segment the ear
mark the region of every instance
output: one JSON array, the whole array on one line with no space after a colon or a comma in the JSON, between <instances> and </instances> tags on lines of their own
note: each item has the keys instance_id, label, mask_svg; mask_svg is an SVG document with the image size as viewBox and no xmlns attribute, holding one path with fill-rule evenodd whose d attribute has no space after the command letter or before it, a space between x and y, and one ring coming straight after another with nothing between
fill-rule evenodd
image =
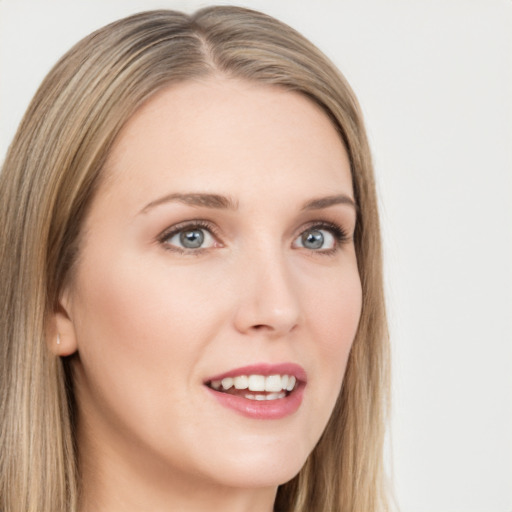
<instances>
[{"instance_id":1,"label":"ear","mask_svg":"<svg viewBox=\"0 0 512 512\"><path fill-rule=\"evenodd\" d=\"M69 294L66 290L61 296L49 321L47 339L48 347L52 353L61 357L70 355L77 351L78 347L77 343L75 326L72 319L71 310L71 303Z\"/></svg>"}]
</instances>

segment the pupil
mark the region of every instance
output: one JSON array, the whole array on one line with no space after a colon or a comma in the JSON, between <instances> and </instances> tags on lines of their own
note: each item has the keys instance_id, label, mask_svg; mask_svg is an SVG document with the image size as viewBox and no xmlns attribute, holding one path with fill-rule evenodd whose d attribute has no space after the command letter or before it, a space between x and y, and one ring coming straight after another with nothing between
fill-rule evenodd
<instances>
[{"instance_id":1,"label":"pupil","mask_svg":"<svg viewBox=\"0 0 512 512\"><path fill-rule=\"evenodd\" d=\"M191 231L185 231L180 234L180 241L184 247L189 248L199 248L202 244L204 240L204 233L200 230L193 230Z\"/></svg>"},{"instance_id":2,"label":"pupil","mask_svg":"<svg viewBox=\"0 0 512 512\"><path fill-rule=\"evenodd\" d=\"M324 236L320 231L316 230L312 231L302 234L302 239L304 247L311 249L318 249L322 247L324 242Z\"/></svg>"}]
</instances>

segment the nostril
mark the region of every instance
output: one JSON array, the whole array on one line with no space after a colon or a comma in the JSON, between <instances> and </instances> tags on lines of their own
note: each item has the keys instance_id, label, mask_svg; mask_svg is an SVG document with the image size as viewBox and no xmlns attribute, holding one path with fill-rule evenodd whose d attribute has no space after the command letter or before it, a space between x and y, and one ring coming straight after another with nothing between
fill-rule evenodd
<instances>
[{"instance_id":1,"label":"nostril","mask_svg":"<svg viewBox=\"0 0 512 512\"><path fill-rule=\"evenodd\" d=\"M291 325L286 324L280 325L276 322L275 325L262 323L263 324L257 324L250 326L249 330L254 333L269 334L273 333L277 334L285 332L290 332L295 329L296 325Z\"/></svg>"},{"instance_id":2,"label":"nostril","mask_svg":"<svg viewBox=\"0 0 512 512\"><path fill-rule=\"evenodd\" d=\"M265 324L257 324L253 326L252 325L251 330L258 332L263 332L270 331L268 332L276 331L276 327L275 329L273 326Z\"/></svg>"}]
</instances>

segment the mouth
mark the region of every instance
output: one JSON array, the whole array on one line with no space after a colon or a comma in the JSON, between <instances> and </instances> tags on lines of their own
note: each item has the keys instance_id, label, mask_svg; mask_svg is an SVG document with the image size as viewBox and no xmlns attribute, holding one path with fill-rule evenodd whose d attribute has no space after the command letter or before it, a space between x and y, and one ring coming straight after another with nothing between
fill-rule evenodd
<instances>
[{"instance_id":1,"label":"mouth","mask_svg":"<svg viewBox=\"0 0 512 512\"><path fill-rule=\"evenodd\" d=\"M288 396L296 387L298 383L297 379L294 375L282 374L276 374L267 376L256 374L250 374L248 375L240 375L233 377L228 377L218 380L212 380L206 383L207 386L214 390L219 392L241 397L250 400L261 401L282 399Z\"/></svg>"},{"instance_id":2,"label":"mouth","mask_svg":"<svg viewBox=\"0 0 512 512\"><path fill-rule=\"evenodd\" d=\"M303 368L293 363L287 363L276 365L263 364L249 366L230 371L206 380L204 384L208 390L221 405L230 408L247 417L258 419L278 419L292 414L301 406L306 380L306 374Z\"/></svg>"}]
</instances>

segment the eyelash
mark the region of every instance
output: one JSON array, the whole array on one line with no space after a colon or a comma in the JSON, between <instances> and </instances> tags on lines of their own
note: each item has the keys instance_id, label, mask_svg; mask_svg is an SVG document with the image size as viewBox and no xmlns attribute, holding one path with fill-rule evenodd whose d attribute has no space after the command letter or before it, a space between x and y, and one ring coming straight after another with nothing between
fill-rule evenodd
<instances>
[{"instance_id":1,"label":"eyelash","mask_svg":"<svg viewBox=\"0 0 512 512\"><path fill-rule=\"evenodd\" d=\"M167 243L168 240L181 232L201 229L207 231L218 241L220 237L218 231L214 225L207 221L201 220L189 221L175 225L163 232L158 238L158 242L167 250L189 255L199 255L211 248L199 248L193 249L181 248ZM311 253L328 256L337 252L342 244L351 240L346 231L339 225L335 223L324 221L313 221L303 228L295 239L299 237L306 231L323 230L328 230L333 236L335 241L335 245L332 249L320 250L308 249Z\"/></svg>"},{"instance_id":2,"label":"eyelash","mask_svg":"<svg viewBox=\"0 0 512 512\"><path fill-rule=\"evenodd\" d=\"M208 231L217 241L220 237L216 227L207 221L201 220L195 220L193 221L189 221L175 225L165 231L159 236L158 240L165 250L181 253L181 254L198 255L209 249L207 248L188 249L171 245L165 242L177 234L186 231L190 231L200 229Z\"/></svg>"},{"instance_id":3,"label":"eyelash","mask_svg":"<svg viewBox=\"0 0 512 512\"><path fill-rule=\"evenodd\" d=\"M309 249L311 253L320 255L329 256L335 254L339 250L341 245L350 241L350 238L345 229L338 224L325 221L321 221L317 222L312 222L304 228L298 236L302 235L305 231L323 230L327 230L333 235L335 242L333 249L315 250Z\"/></svg>"}]
</instances>

